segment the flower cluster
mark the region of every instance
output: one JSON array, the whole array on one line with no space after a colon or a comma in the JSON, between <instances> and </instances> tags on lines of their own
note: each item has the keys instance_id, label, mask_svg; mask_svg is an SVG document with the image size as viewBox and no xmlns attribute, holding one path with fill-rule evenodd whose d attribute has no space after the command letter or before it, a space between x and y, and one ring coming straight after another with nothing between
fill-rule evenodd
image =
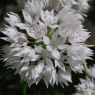
<instances>
[{"instance_id":1,"label":"flower cluster","mask_svg":"<svg viewBox=\"0 0 95 95\"><path fill-rule=\"evenodd\" d=\"M72 95L95 95L95 65L91 66L93 67L88 68L88 75L90 75L85 78L87 79L80 79L81 82L82 83L75 86L77 91L78 92Z\"/></svg>"},{"instance_id":2,"label":"flower cluster","mask_svg":"<svg viewBox=\"0 0 95 95\"><path fill-rule=\"evenodd\" d=\"M91 79L87 77L86 79L80 79L81 83L82 84L80 84L74 87L78 88L77 89L77 93L73 95L95 95L95 80Z\"/></svg>"},{"instance_id":3,"label":"flower cluster","mask_svg":"<svg viewBox=\"0 0 95 95\"><path fill-rule=\"evenodd\" d=\"M86 16L85 12L87 12L88 9L89 9L89 5L88 2L89 0L62 0L62 1L65 1L68 4L72 6L73 9L76 11L76 14L81 20L84 20L83 16ZM82 15L84 15L82 16Z\"/></svg>"},{"instance_id":4,"label":"flower cluster","mask_svg":"<svg viewBox=\"0 0 95 95\"><path fill-rule=\"evenodd\" d=\"M91 78L95 79L95 65L91 66L90 66L88 70L88 73Z\"/></svg>"},{"instance_id":5,"label":"flower cluster","mask_svg":"<svg viewBox=\"0 0 95 95\"><path fill-rule=\"evenodd\" d=\"M24 8L22 11L22 17L21 19L19 15L12 12L8 13L9 17L5 18L9 25L6 25L6 27L4 31L1 32L7 36L8 37L1 37L1 40L2 39L9 42L11 44L3 46L2 50L5 54L4 53L3 58L6 63L6 66L8 66L13 69L16 69L16 73L20 73L21 79L27 81L28 85L30 86L34 83L38 84L38 83L42 78L46 84L48 88L49 83L53 86L54 84L58 85L58 83L68 85L68 81L72 83L71 76L71 71L82 73L83 68L84 69L83 65L86 64L85 60L87 59L91 59L92 54L93 54L92 50L88 48L90 46L83 43L90 37L90 35L85 28L84 30L80 19L80 14L75 11L75 10L71 8L71 5L78 5L81 3L75 2L76 0L47 0L28 0L25 4ZM79 2L81 1L85 6L86 1L78 0ZM87 8L86 5L85 8Z\"/></svg>"},{"instance_id":6,"label":"flower cluster","mask_svg":"<svg viewBox=\"0 0 95 95\"><path fill-rule=\"evenodd\" d=\"M39 1L43 1L45 6L49 7L47 8L51 7L57 10L58 11L59 10L66 5L71 6L69 7L73 7L72 8L76 13L77 16L82 20L84 20L83 16L86 16L85 11L86 13L89 8L89 7L88 1L90 0L41 0ZM20 1L22 0L17 0L17 2L20 8L23 8L24 7L24 3L29 0L24 0Z\"/></svg>"}]
</instances>

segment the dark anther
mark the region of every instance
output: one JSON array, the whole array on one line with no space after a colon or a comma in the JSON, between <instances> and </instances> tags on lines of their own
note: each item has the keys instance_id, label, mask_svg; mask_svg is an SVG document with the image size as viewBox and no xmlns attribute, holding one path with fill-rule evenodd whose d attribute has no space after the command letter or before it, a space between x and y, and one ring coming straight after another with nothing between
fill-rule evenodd
<instances>
[{"instance_id":1,"label":"dark anther","mask_svg":"<svg viewBox=\"0 0 95 95\"><path fill-rule=\"evenodd\" d=\"M67 52L64 52L63 55L66 56L67 54Z\"/></svg>"},{"instance_id":2,"label":"dark anther","mask_svg":"<svg viewBox=\"0 0 95 95\"><path fill-rule=\"evenodd\" d=\"M68 61L66 60L68 59L64 59L64 62Z\"/></svg>"}]
</instances>

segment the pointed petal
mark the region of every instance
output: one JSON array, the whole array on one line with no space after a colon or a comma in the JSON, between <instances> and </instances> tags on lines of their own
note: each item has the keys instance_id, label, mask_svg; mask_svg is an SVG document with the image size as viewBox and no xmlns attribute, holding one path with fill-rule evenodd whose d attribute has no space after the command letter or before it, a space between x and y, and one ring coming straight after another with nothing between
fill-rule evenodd
<instances>
[{"instance_id":1,"label":"pointed petal","mask_svg":"<svg viewBox=\"0 0 95 95\"><path fill-rule=\"evenodd\" d=\"M50 40L47 36L43 36L43 40L44 44L49 45L50 44Z\"/></svg>"},{"instance_id":2,"label":"pointed petal","mask_svg":"<svg viewBox=\"0 0 95 95\"><path fill-rule=\"evenodd\" d=\"M27 22L31 24L32 22L32 17L31 16L27 11L23 10L23 12L22 10L24 18L26 21Z\"/></svg>"},{"instance_id":3,"label":"pointed petal","mask_svg":"<svg viewBox=\"0 0 95 95\"><path fill-rule=\"evenodd\" d=\"M21 72L24 71L25 71L29 68L26 66L25 66L21 68Z\"/></svg>"},{"instance_id":4,"label":"pointed petal","mask_svg":"<svg viewBox=\"0 0 95 95\"><path fill-rule=\"evenodd\" d=\"M51 59L50 58L46 58L47 67L48 65L50 68L53 67L53 63Z\"/></svg>"},{"instance_id":5,"label":"pointed petal","mask_svg":"<svg viewBox=\"0 0 95 95\"><path fill-rule=\"evenodd\" d=\"M56 58L57 59L61 58L60 57L60 53L57 49L53 49L55 50L52 50L52 56Z\"/></svg>"},{"instance_id":6,"label":"pointed petal","mask_svg":"<svg viewBox=\"0 0 95 95\"><path fill-rule=\"evenodd\" d=\"M52 36L52 40L53 42L57 41L58 37L58 31L55 31Z\"/></svg>"},{"instance_id":7,"label":"pointed petal","mask_svg":"<svg viewBox=\"0 0 95 95\"><path fill-rule=\"evenodd\" d=\"M34 48L35 46L35 50L37 53L41 53L43 50L44 49L40 46L36 46L35 44Z\"/></svg>"},{"instance_id":8,"label":"pointed petal","mask_svg":"<svg viewBox=\"0 0 95 95\"><path fill-rule=\"evenodd\" d=\"M57 66L63 70L64 72L65 70L65 66L63 62L61 61L55 60L55 67L57 67Z\"/></svg>"}]
</instances>

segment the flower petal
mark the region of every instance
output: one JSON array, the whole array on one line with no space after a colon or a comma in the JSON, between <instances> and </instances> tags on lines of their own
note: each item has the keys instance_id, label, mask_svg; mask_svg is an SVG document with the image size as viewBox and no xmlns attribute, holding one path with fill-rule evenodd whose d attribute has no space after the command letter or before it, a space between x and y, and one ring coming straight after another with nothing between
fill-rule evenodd
<instances>
[{"instance_id":1,"label":"flower petal","mask_svg":"<svg viewBox=\"0 0 95 95\"><path fill-rule=\"evenodd\" d=\"M50 44L50 40L47 36L43 36L43 40L44 44L49 45Z\"/></svg>"},{"instance_id":2,"label":"flower petal","mask_svg":"<svg viewBox=\"0 0 95 95\"><path fill-rule=\"evenodd\" d=\"M32 22L33 21L31 16L27 11L23 10L23 14L24 18L26 21L27 22L31 24Z\"/></svg>"},{"instance_id":3,"label":"flower petal","mask_svg":"<svg viewBox=\"0 0 95 95\"><path fill-rule=\"evenodd\" d=\"M61 58L60 57L60 53L57 49L53 49L55 50L52 50L52 56L56 58L57 59Z\"/></svg>"}]
</instances>

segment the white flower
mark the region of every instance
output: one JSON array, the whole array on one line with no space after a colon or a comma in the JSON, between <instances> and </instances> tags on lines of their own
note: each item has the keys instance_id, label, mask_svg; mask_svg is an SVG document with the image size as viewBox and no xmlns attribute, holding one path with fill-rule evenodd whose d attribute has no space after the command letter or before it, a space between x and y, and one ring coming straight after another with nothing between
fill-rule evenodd
<instances>
[{"instance_id":1,"label":"white flower","mask_svg":"<svg viewBox=\"0 0 95 95\"><path fill-rule=\"evenodd\" d=\"M65 17L66 16L62 16L62 12L65 13L66 11L67 10L64 10L68 8L68 6L66 6L65 9L64 9L59 12L60 19L62 23L61 23L59 27L58 26L59 35L67 39L68 37L68 41L72 44L79 43L86 41L90 36L89 34L91 33L85 31L88 31L85 29L83 29L83 25L82 27L81 23L76 15L74 17L73 13L74 14L71 10L71 12L67 12L65 15L67 16Z\"/></svg>"},{"instance_id":2,"label":"white flower","mask_svg":"<svg viewBox=\"0 0 95 95\"><path fill-rule=\"evenodd\" d=\"M72 8L75 13L75 14L79 19L83 21L84 19L84 17L82 17L87 15L85 14L89 8L89 6L88 1L90 0L59 0L61 5L60 6L60 7L64 7L67 6L72 7ZM60 9L60 8L59 7L59 9Z\"/></svg>"},{"instance_id":3,"label":"white flower","mask_svg":"<svg viewBox=\"0 0 95 95\"><path fill-rule=\"evenodd\" d=\"M33 19L29 13L27 11L23 10L23 14L25 21L25 23L17 23L16 26L17 26L21 29L25 29L29 36L35 39L40 40L41 40L42 37L46 34L47 30L46 26L42 23L43 22L38 21L39 24L37 24L37 20L39 19L35 18Z\"/></svg>"},{"instance_id":4,"label":"white flower","mask_svg":"<svg viewBox=\"0 0 95 95\"><path fill-rule=\"evenodd\" d=\"M48 88L49 83L53 86L55 83L58 84L58 76L56 72L56 70L53 65L53 63L51 59L47 58L46 60L46 64L45 69L43 72L43 78Z\"/></svg>"},{"instance_id":5,"label":"white flower","mask_svg":"<svg viewBox=\"0 0 95 95\"><path fill-rule=\"evenodd\" d=\"M43 58L44 62L46 59L47 58L49 58L47 57L52 58L51 54L49 53L51 52L45 49L41 47L43 46L36 46L35 44L35 50L39 56L39 58Z\"/></svg>"},{"instance_id":6,"label":"white flower","mask_svg":"<svg viewBox=\"0 0 95 95\"><path fill-rule=\"evenodd\" d=\"M34 79L38 78L43 71L44 67L44 62L45 61L41 60L39 61L37 67L36 65L33 71L32 69L32 77L34 77Z\"/></svg>"},{"instance_id":7,"label":"white flower","mask_svg":"<svg viewBox=\"0 0 95 95\"><path fill-rule=\"evenodd\" d=\"M8 27L8 29L7 27L5 31L2 31L2 33L3 33L7 36L9 37L2 37L2 39L5 39L3 40L8 41L12 43L11 47L12 45L12 47L21 46L26 46L28 43L27 37L24 33L18 32L18 30L16 28L12 27Z\"/></svg>"},{"instance_id":8,"label":"white flower","mask_svg":"<svg viewBox=\"0 0 95 95\"><path fill-rule=\"evenodd\" d=\"M21 23L21 19L20 19L19 15L16 14L12 12L11 11L9 15L9 13L6 14L10 17L8 19L6 16L5 20L12 26L15 26L17 22L18 23Z\"/></svg>"},{"instance_id":9,"label":"white flower","mask_svg":"<svg viewBox=\"0 0 95 95\"><path fill-rule=\"evenodd\" d=\"M95 79L95 65L92 66L91 65L88 69L89 76Z\"/></svg>"},{"instance_id":10,"label":"white flower","mask_svg":"<svg viewBox=\"0 0 95 95\"><path fill-rule=\"evenodd\" d=\"M46 36L43 37L43 40L44 44L48 45L46 46L49 51L51 51L52 56L58 59L60 58L60 52L57 50L61 48L65 41L62 37L58 37L58 32L56 30L52 36L51 40ZM62 50L64 47L63 45L63 47Z\"/></svg>"},{"instance_id":11,"label":"white flower","mask_svg":"<svg viewBox=\"0 0 95 95\"><path fill-rule=\"evenodd\" d=\"M91 33L87 32L86 31L86 30L81 29L83 28L79 28L79 30L76 30L71 36L70 34L68 41L69 39L70 43L74 44L75 43L80 43L85 41L91 36L89 34Z\"/></svg>"},{"instance_id":12,"label":"white flower","mask_svg":"<svg viewBox=\"0 0 95 95\"><path fill-rule=\"evenodd\" d=\"M70 70L66 71L64 71L60 69L58 72L58 75L59 79L58 80L59 82L63 87L62 83L65 83L63 84L68 85L68 82L66 81L72 82L71 77L71 71Z\"/></svg>"},{"instance_id":13,"label":"white flower","mask_svg":"<svg viewBox=\"0 0 95 95\"><path fill-rule=\"evenodd\" d=\"M24 7L24 11L25 10L33 17L37 16L35 15L39 16L41 12L42 7L41 6L41 1L39 0L28 0L25 5Z\"/></svg>"},{"instance_id":14,"label":"white flower","mask_svg":"<svg viewBox=\"0 0 95 95\"><path fill-rule=\"evenodd\" d=\"M41 59L35 66L35 63L31 62L30 61L29 65L21 67L20 71L22 72L20 73L22 80L28 81L27 82L29 86L29 87L34 83L38 84L38 83L42 78L42 74L44 67L44 63ZM28 68L28 69L27 70L27 68Z\"/></svg>"},{"instance_id":15,"label":"white flower","mask_svg":"<svg viewBox=\"0 0 95 95\"><path fill-rule=\"evenodd\" d=\"M95 93L95 81L94 80L87 77L86 79L80 79L81 83L75 86L77 89L77 93L72 95L94 95Z\"/></svg>"},{"instance_id":16,"label":"white flower","mask_svg":"<svg viewBox=\"0 0 95 95\"><path fill-rule=\"evenodd\" d=\"M72 59L77 60L81 60L79 61L87 59L91 59L92 58L88 56L90 55L91 56L93 54L91 50L87 47L83 45L79 44L75 44L77 45L71 45L66 47L66 52L67 50L68 56L70 56Z\"/></svg>"},{"instance_id":17,"label":"white flower","mask_svg":"<svg viewBox=\"0 0 95 95\"><path fill-rule=\"evenodd\" d=\"M73 8L75 11L77 16L82 20L84 20L84 19L81 14L86 15L82 13L84 12L85 13L89 8L89 6L88 1L90 0L39 0L35 2L37 2L36 5L37 5L39 10L42 8L45 9L54 9L58 11L59 10L61 10L59 9L67 5L73 7ZM33 3L34 1L33 0L31 1L27 0L23 0L21 3L20 0L18 0L19 7L20 5L23 9L24 6L24 3L27 1L27 5L25 6L25 10L28 10L33 16L34 11L35 12L37 12L38 14L37 7L36 9L34 5L33 7ZM33 13L31 13L31 11L28 6L32 7L32 9ZM42 6L40 8L39 4ZM42 3L40 3L38 2L40 2ZM33 10L34 9L36 10Z\"/></svg>"},{"instance_id":18,"label":"white flower","mask_svg":"<svg viewBox=\"0 0 95 95\"><path fill-rule=\"evenodd\" d=\"M89 6L88 1L90 0L78 0L78 10L82 12L84 12L88 10Z\"/></svg>"},{"instance_id":19,"label":"white flower","mask_svg":"<svg viewBox=\"0 0 95 95\"><path fill-rule=\"evenodd\" d=\"M41 0L42 8L46 9L47 8L51 8L52 6L52 5L51 1L53 0Z\"/></svg>"},{"instance_id":20,"label":"white flower","mask_svg":"<svg viewBox=\"0 0 95 95\"><path fill-rule=\"evenodd\" d=\"M56 15L55 17L54 12L54 10L53 10L49 12L48 10L44 11L42 9L41 13L41 17L42 21L46 24L45 25L50 27L51 28L57 28L59 26L57 25L52 25L55 24L58 20L58 16Z\"/></svg>"},{"instance_id":21,"label":"white flower","mask_svg":"<svg viewBox=\"0 0 95 95\"><path fill-rule=\"evenodd\" d=\"M41 40L42 37L47 33L47 29L43 26L39 25L35 25L34 27L29 30L27 30L28 35L33 38L36 39Z\"/></svg>"},{"instance_id":22,"label":"white flower","mask_svg":"<svg viewBox=\"0 0 95 95\"><path fill-rule=\"evenodd\" d=\"M71 24L73 20L73 23L77 23L77 22L80 22L81 19L79 18L80 16L77 15L74 9L71 8L71 6L65 5L64 8L61 9L61 10L59 11L58 16L59 16L59 19L61 22L64 22L64 21L67 22L65 24L67 23L68 24L68 21ZM66 19L69 19L69 20ZM64 15L63 15L64 14ZM70 21L69 21L70 20Z\"/></svg>"},{"instance_id":23,"label":"white flower","mask_svg":"<svg viewBox=\"0 0 95 95\"><path fill-rule=\"evenodd\" d=\"M21 48L19 52L14 55L15 56L23 58L21 60L21 62L25 62L30 61L35 57L35 50L28 46L24 46L26 47Z\"/></svg>"},{"instance_id":24,"label":"white flower","mask_svg":"<svg viewBox=\"0 0 95 95\"><path fill-rule=\"evenodd\" d=\"M3 57L3 61L5 61L6 63L5 66L10 66L10 68L13 68L14 69L14 68L18 68L21 64L19 64L21 62L19 57L15 57L14 54L16 53L15 51L14 52L11 52L11 51L13 48L8 45L4 45L1 50L2 50L2 52L4 52L4 54L2 56ZM11 53L10 52L11 52ZM8 67L9 68L9 67Z\"/></svg>"},{"instance_id":25,"label":"white flower","mask_svg":"<svg viewBox=\"0 0 95 95\"><path fill-rule=\"evenodd\" d=\"M17 23L16 26L17 26L21 29L23 29L27 30L27 31L31 29L31 27L32 27L37 24L37 22L38 18L36 17L32 18L34 17L30 17L32 16L25 10L22 11L25 23Z\"/></svg>"},{"instance_id":26,"label":"white flower","mask_svg":"<svg viewBox=\"0 0 95 95\"><path fill-rule=\"evenodd\" d=\"M76 15L79 19L83 21L84 20L83 16L87 16L85 13L88 11L89 7L88 1L90 0L76 0L76 4L73 4L73 8L75 11Z\"/></svg>"},{"instance_id":27,"label":"white flower","mask_svg":"<svg viewBox=\"0 0 95 95\"><path fill-rule=\"evenodd\" d=\"M32 25L33 19L29 13L25 10L23 10L23 14L25 22L27 22L27 23Z\"/></svg>"},{"instance_id":28,"label":"white flower","mask_svg":"<svg viewBox=\"0 0 95 95\"><path fill-rule=\"evenodd\" d=\"M56 10L58 6L59 7L58 5L60 4L59 0L41 0L42 4L42 8L45 9L51 9L49 10L54 9Z\"/></svg>"},{"instance_id":29,"label":"white flower","mask_svg":"<svg viewBox=\"0 0 95 95\"><path fill-rule=\"evenodd\" d=\"M59 67L61 70L65 71L66 69L66 65L65 67L66 64L70 66L72 70L76 73L76 72L81 73L82 73L84 68L83 65L83 64L87 64L86 63L83 59L81 62L80 60L75 60L71 58L73 57L68 56L67 52L66 51L62 51L61 54L61 56L59 60L55 59L55 67Z\"/></svg>"},{"instance_id":30,"label":"white flower","mask_svg":"<svg viewBox=\"0 0 95 95\"><path fill-rule=\"evenodd\" d=\"M69 5L74 5L78 4L76 0L58 0L61 2L62 6L65 6L66 4Z\"/></svg>"}]
</instances>

